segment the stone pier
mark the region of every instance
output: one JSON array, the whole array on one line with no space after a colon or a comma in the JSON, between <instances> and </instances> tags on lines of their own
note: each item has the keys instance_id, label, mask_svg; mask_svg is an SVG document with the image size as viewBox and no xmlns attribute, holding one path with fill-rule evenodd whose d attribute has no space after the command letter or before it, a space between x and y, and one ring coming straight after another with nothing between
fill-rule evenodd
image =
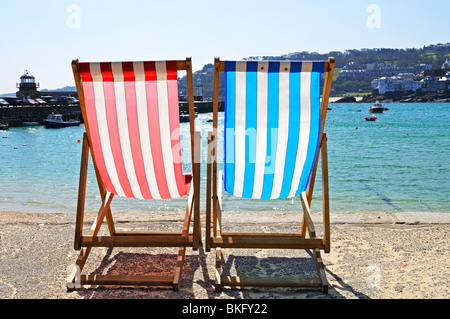
<instances>
[{"instance_id":1,"label":"stone pier","mask_svg":"<svg viewBox=\"0 0 450 319\"><path fill-rule=\"evenodd\" d=\"M8 123L10 127L21 126L23 122L39 122L40 126L44 124L44 119L46 119L48 115L54 113L63 115L64 120L77 119L83 122L81 110L79 105L57 105L55 106L24 106L4 107L0 107L0 122ZM211 113L213 110L213 101L195 101L195 109L196 113ZM188 113L188 102L180 102L180 113ZM224 107L222 100L219 104L219 111L223 111Z\"/></svg>"}]
</instances>

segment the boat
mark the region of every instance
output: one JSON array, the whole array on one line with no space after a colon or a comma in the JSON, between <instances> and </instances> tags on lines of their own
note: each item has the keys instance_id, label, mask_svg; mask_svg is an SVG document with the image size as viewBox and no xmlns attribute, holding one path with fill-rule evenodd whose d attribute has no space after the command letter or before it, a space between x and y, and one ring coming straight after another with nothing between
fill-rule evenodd
<instances>
[{"instance_id":1,"label":"boat","mask_svg":"<svg viewBox=\"0 0 450 319\"><path fill-rule=\"evenodd\" d=\"M377 117L372 114L371 115L364 118L366 121L376 121L377 119Z\"/></svg>"},{"instance_id":2,"label":"boat","mask_svg":"<svg viewBox=\"0 0 450 319\"><path fill-rule=\"evenodd\" d=\"M22 126L37 126L41 124L38 122L22 122Z\"/></svg>"},{"instance_id":3,"label":"boat","mask_svg":"<svg viewBox=\"0 0 450 319\"><path fill-rule=\"evenodd\" d=\"M180 123L190 122L189 121L189 115L187 114L180 114Z\"/></svg>"},{"instance_id":4,"label":"boat","mask_svg":"<svg viewBox=\"0 0 450 319\"><path fill-rule=\"evenodd\" d=\"M383 107L383 105L378 101L376 101L372 106L372 107L368 109L370 111L368 112L377 113L383 113L384 111L388 111L388 109Z\"/></svg>"},{"instance_id":5,"label":"boat","mask_svg":"<svg viewBox=\"0 0 450 319\"><path fill-rule=\"evenodd\" d=\"M51 113L53 114L48 115L47 119L44 120L44 121L46 128L52 128L69 127L76 126L80 125L81 121L75 120L63 121L63 118L61 114L55 114Z\"/></svg>"},{"instance_id":6,"label":"boat","mask_svg":"<svg viewBox=\"0 0 450 319\"><path fill-rule=\"evenodd\" d=\"M0 123L0 130L8 130L9 129L9 125L4 123Z\"/></svg>"},{"instance_id":7,"label":"boat","mask_svg":"<svg viewBox=\"0 0 450 319\"><path fill-rule=\"evenodd\" d=\"M182 113L178 116L180 116L180 123L185 123L190 121L189 114L187 113ZM197 118L197 114L196 113L195 118Z\"/></svg>"}]
</instances>

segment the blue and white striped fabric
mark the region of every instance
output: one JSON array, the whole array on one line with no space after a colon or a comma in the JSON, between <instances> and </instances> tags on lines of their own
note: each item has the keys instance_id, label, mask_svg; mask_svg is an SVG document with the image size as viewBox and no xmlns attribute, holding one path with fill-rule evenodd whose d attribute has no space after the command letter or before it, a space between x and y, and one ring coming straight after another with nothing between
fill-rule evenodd
<instances>
[{"instance_id":1,"label":"blue and white striped fabric","mask_svg":"<svg viewBox=\"0 0 450 319\"><path fill-rule=\"evenodd\" d=\"M306 190L318 150L320 130L320 90L321 76L324 71L325 62L283 62L225 61L225 144L224 187L227 192L237 197L253 199L276 199L296 197Z\"/></svg>"}]
</instances>

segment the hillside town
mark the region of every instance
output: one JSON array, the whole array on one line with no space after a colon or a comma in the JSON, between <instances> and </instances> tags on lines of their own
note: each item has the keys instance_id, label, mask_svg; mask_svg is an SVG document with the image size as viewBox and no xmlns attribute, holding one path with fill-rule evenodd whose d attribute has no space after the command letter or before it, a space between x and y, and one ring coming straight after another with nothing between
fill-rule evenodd
<instances>
[{"instance_id":1,"label":"hillside town","mask_svg":"<svg viewBox=\"0 0 450 319\"><path fill-rule=\"evenodd\" d=\"M371 77L377 77L371 81L371 88L378 91L379 94L384 94L387 92L410 91L416 92L417 91L428 92L445 93L445 91L450 89L450 57L441 66L443 77L426 75L427 71L432 71L432 64L419 64L413 67L397 67L395 63L369 63L364 69L358 62L351 62L342 68L339 77L346 78Z\"/></svg>"},{"instance_id":2,"label":"hillside town","mask_svg":"<svg viewBox=\"0 0 450 319\"><path fill-rule=\"evenodd\" d=\"M362 102L370 102L378 100L391 101L422 102L443 102L450 101L450 43L427 45L417 49L395 49L383 48L337 51L325 53L309 52L296 52L278 56L254 56L242 59L250 61L273 60L325 60L331 56L335 57L336 65L331 96L335 99L343 98L345 102L352 102L355 96ZM35 82L34 77L26 71L17 85L19 92L0 95L0 106L11 105L24 105L32 103L31 99L39 99L34 103L59 104L71 104L78 101L75 86L67 86L61 89L36 91L40 84ZM196 94L196 100L211 101L213 96L213 80L214 68L212 64L207 64L193 74L197 89L201 87L201 94ZM187 83L185 75L178 80L180 102L185 102L187 89ZM219 101L224 99L224 88L221 81L219 87Z\"/></svg>"}]
</instances>

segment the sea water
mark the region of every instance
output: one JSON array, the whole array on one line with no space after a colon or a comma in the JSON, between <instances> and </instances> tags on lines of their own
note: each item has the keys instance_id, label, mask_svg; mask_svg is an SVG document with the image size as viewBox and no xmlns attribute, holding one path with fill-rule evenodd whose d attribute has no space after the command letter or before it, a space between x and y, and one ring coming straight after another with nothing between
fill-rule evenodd
<instances>
[{"instance_id":1,"label":"sea water","mask_svg":"<svg viewBox=\"0 0 450 319\"><path fill-rule=\"evenodd\" d=\"M389 110L377 115L378 121L367 123L364 119L369 113L370 104L356 104L330 104L325 128L328 138L329 184L330 192L330 210L336 212L368 211L387 212L450 212L450 103L420 103L404 104L396 103L384 104ZM0 211L39 212L76 212L82 142L85 127L81 126L57 129L47 129L43 126L10 128L6 131L0 131ZM223 209L229 211L300 211L301 204L298 198L272 201L239 199L223 193ZM113 211L134 211L185 210L186 198L174 200L145 201L115 197L112 206ZM199 114L196 120L196 129L202 133L201 210L205 210L206 164L206 140L208 132L212 129L211 114ZM90 162L88 173L86 211L97 211L100 206L100 197L92 163ZM321 211L321 172L319 167L313 199L312 211ZM190 163L189 138L182 140L182 156L185 163ZM223 132L219 132L218 167L223 169ZM181 136L189 136L189 123L181 123ZM183 168L185 172L191 172L191 164L186 164ZM223 122L223 113L219 113L219 127Z\"/></svg>"}]
</instances>

